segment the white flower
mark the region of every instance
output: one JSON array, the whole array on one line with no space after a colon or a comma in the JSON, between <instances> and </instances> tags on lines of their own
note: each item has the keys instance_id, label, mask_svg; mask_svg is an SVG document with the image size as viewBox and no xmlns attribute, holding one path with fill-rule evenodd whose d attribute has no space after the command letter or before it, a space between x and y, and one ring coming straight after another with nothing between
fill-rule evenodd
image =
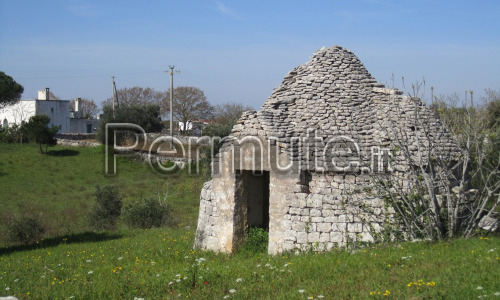
<instances>
[{"instance_id":1,"label":"white flower","mask_svg":"<svg viewBox=\"0 0 500 300\"><path fill-rule=\"evenodd\" d=\"M494 295L496 296L500 296L500 292L495 292Z\"/></svg>"},{"instance_id":2,"label":"white flower","mask_svg":"<svg viewBox=\"0 0 500 300\"><path fill-rule=\"evenodd\" d=\"M230 288L229 293L231 293L231 294L236 292L236 290L235 289L231 289Z\"/></svg>"},{"instance_id":3,"label":"white flower","mask_svg":"<svg viewBox=\"0 0 500 300\"><path fill-rule=\"evenodd\" d=\"M92 270L87 273L89 274L93 274L93 271Z\"/></svg>"},{"instance_id":4,"label":"white flower","mask_svg":"<svg viewBox=\"0 0 500 300\"><path fill-rule=\"evenodd\" d=\"M488 252L488 253L493 252L496 250L494 249L490 249Z\"/></svg>"},{"instance_id":5,"label":"white flower","mask_svg":"<svg viewBox=\"0 0 500 300\"><path fill-rule=\"evenodd\" d=\"M173 285L173 284L172 280L170 283L169 281L169 285Z\"/></svg>"},{"instance_id":6,"label":"white flower","mask_svg":"<svg viewBox=\"0 0 500 300\"><path fill-rule=\"evenodd\" d=\"M124 258L122 257L118 257L118 260L122 260Z\"/></svg>"},{"instance_id":7,"label":"white flower","mask_svg":"<svg viewBox=\"0 0 500 300\"><path fill-rule=\"evenodd\" d=\"M480 286L479 287L478 285L477 290L482 290L484 288Z\"/></svg>"},{"instance_id":8,"label":"white flower","mask_svg":"<svg viewBox=\"0 0 500 300\"><path fill-rule=\"evenodd\" d=\"M87 263L90 263L92 261L90 260L86 260Z\"/></svg>"},{"instance_id":9,"label":"white flower","mask_svg":"<svg viewBox=\"0 0 500 300\"><path fill-rule=\"evenodd\" d=\"M75 298L75 296L73 295L68 298L71 299Z\"/></svg>"},{"instance_id":10,"label":"white flower","mask_svg":"<svg viewBox=\"0 0 500 300\"><path fill-rule=\"evenodd\" d=\"M184 277L183 280L187 280L187 277Z\"/></svg>"},{"instance_id":11,"label":"white flower","mask_svg":"<svg viewBox=\"0 0 500 300\"><path fill-rule=\"evenodd\" d=\"M5 290L8 291L11 289L8 287L6 287Z\"/></svg>"},{"instance_id":12,"label":"white flower","mask_svg":"<svg viewBox=\"0 0 500 300\"><path fill-rule=\"evenodd\" d=\"M182 279L177 279L176 282L180 282L181 280Z\"/></svg>"},{"instance_id":13,"label":"white flower","mask_svg":"<svg viewBox=\"0 0 500 300\"><path fill-rule=\"evenodd\" d=\"M242 278L238 278L237 277L236 282L241 282L242 280Z\"/></svg>"},{"instance_id":14,"label":"white flower","mask_svg":"<svg viewBox=\"0 0 500 300\"><path fill-rule=\"evenodd\" d=\"M288 267L288 263L287 262L284 266L284 267Z\"/></svg>"},{"instance_id":15,"label":"white flower","mask_svg":"<svg viewBox=\"0 0 500 300\"><path fill-rule=\"evenodd\" d=\"M142 298L134 297L134 300L144 300L144 298Z\"/></svg>"},{"instance_id":16,"label":"white flower","mask_svg":"<svg viewBox=\"0 0 500 300\"><path fill-rule=\"evenodd\" d=\"M302 294L303 293L306 291L304 289L301 289L297 291Z\"/></svg>"},{"instance_id":17,"label":"white flower","mask_svg":"<svg viewBox=\"0 0 500 300\"><path fill-rule=\"evenodd\" d=\"M268 263L266 263L265 266L268 267L271 265Z\"/></svg>"},{"instance_id":18,"label":"white flower","mask_svg":"<svg viewBox=\"0 0 500 300\"><path fill-rule=\"evenodd\" d=\"M226 295L222 298L225 299L229 298L229 295Z\"/></svg>"},{"instance_id":19,"label":"white flower","mask_svg":"<svg viewBox=\"0 0 500 300\"><path fill-rule=\"evenodd\" d=\"M257 268L261 267L260 263L259 265L258 263Z\"/></svg>"},{"instance_id":20,"label":"white flower","mask_svg":"<svg viewBox=\"0 0 500 300\"><path fill-rule=\"evenodd\" d=\"M20 280L18 279L16 279L15 278L14 283L16 283Z\"/></svg>"},{"instance_id":21,"label":"white flower","mask_svg":"<svg viewBox=\"0 0 500 300\"><path fill-rule=\"evenodd\" d=\"M156 274L156 277L160 277L160 274Z\"/></svg>"},{"instance_id":22,"label":"white flower","mask_svg":"<svg viewBox=\"0 0 500 300\"><path fill-rule=\"evenodd\" d=\"M181 275L180 274L176 274L175 277L179 277L180 279Z\"/></svg>"},{"instance_id":23,"label":"white flower","mask_svg":"<svg viewBox=\"0 0 500 300\"><path fill-rule=\"evenodd\" d=\"M186 259L190 256L186 256L184 258Z\"/></svg>"},{"instance_id":24,"label":"white flower","mask_svg":"<svg viewBox=\"0 0 500 300\"><path fill-rule=\"evenodd\" d=\"M322 295L318 295L317 298L322 299L325 297Z\"/></svg>"}]
</instances>

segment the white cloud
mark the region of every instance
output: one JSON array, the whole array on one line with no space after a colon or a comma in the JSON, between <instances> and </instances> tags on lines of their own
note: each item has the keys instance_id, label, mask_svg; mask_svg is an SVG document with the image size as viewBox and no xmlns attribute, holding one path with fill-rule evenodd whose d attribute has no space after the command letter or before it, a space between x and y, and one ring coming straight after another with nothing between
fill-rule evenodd
<instances>
[{"instance_id":1,"label":"white cloud","mask_svg":"<svg viewBox=\"0 0 500 300\"><path fill-rule=\"evenodd\" d=\"M232 18L237 20L241 20L241 17L234 11L228 7L226 6L221 2L217 1L216 3L217 9L217 11L224 15L230 16Z\"/></svg>"}]
</instances>

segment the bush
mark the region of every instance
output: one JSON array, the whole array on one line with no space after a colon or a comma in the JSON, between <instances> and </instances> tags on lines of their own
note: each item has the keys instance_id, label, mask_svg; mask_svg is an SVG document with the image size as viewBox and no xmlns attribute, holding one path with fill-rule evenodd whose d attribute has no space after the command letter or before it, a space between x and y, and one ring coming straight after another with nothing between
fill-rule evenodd
<instances>
[{"instance_id":1,"label":"bush","mask_svg":"<svg viewBox=\"0 0 500 300\"><path fill-rule=\"evenodd\" d=\"M268 231L262 228L251 227L246 240L240 249L241 252L252 254L263 253L267 253L268 245Z\"/></svg>"},{"instance_id":2,"label":"bush","mask_svg":"<svg viewBox=\"0 0 500 300\"><path fill-rule=\"evenodd\" d=\"M9 222L6 228L7 234L8 242L16 244L21 244L28 245L33 244L38 241L42 239L45 229L38 217L32 216L28 216L26 217L18 217Z\"/></svg>"},{"instance_id":3,"label":"bush","mask_svg":"<svg viewBox=\"0 0 500 300\"><path fill-rule=\"evenodd\" d=\"M95 199L96 201L91 210L88 216L89 222L92 227L98 230L108 230L116 228L116 223L121 214L122 202L122 198L116 186L108 185L101 188L100 185L96 186Z\"/></svg>"},{"instance_id":4,"label":"bush","mask_svg":"<svg viewBox=\"0 0 500 300\"><path fill-rule=\"evenodd\" d=\"M160 227L166 224L169 219L171 209L168 205L157 200L151 197L152 198L146 198L136 203L125 206L123 214L123 218L126 224L131 227L138 228L148 229L154 227Z\"/></svg>"}]
</instances>

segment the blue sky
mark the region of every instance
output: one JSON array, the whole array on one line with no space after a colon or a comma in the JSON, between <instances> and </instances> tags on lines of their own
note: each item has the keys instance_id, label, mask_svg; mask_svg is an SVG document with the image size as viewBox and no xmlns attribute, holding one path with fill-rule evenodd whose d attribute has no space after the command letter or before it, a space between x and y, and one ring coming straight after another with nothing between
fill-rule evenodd
<instances>
[{"instance_id":1,"label":"blue sky","mask_svg":"<svg viewBox=\"0 0 500 300\"><path fill-rule=\"evenodd\" d=\"M117 88L139 86L165 90L169 87L169 76L163 72L172 64L181 72L174 77L174 85L195 86L202 89L211 103L216 104L232 101L259 108L286 74L296 66L307 61L314 52L323 46L341 45L354 52L379 82L390 84L393 73L396 86L402 88L401 77L408 83L426 80L427 87L434 86L436 94L448 95L456 92L462 95L465 90L473 90L480 98L485 88L500 89L500 1L395 1L373 0L333 1L182 1L151 0L147 1L125 0L116 1L46 0L0 0L0 68L25 87L24 99L35 98L37 90L50 87L54 94L63 99L80 97L92 99L99 103L111 96L111 76L115 75Z\"/></svg>"}]
</instances>

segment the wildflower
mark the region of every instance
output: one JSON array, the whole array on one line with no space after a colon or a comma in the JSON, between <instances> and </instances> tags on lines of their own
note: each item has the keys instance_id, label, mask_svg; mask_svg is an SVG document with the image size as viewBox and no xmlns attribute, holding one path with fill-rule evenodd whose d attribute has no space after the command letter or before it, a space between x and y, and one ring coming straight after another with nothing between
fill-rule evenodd
<instances>
[{"instance_id":1,"label":"wildflower","mask_svg":"<svg viewBox=\"0 0 500 300\"><path fill-rule=\"evenodd\" d=\"M495 292L494 295L496 296L500 296L500 292Z\"/></svg>"},{"instance_id":2,"label":"wildflower","mask_svg":"<svg viewBox=\"0 0 500 300\"><path fill-rule=\"evenodd\" d=\"M225 299L229 298L229 295L226 295L222 298Z\"/></svg>"},{"instance_id":3,"label":"wildflower","mask_svg":"<svg viewBox=\"0 0 500 300\"><path fill-rule=\"evenodd\" d=\"M90 260L86 260L87 263L93 262Z\"/></svg>"},{"instance_id":4,"label":"wildflower","mask_svg":"<svg viewBox=\"0 0 500 300\"><path fill-rule=\"evenodd\" d=\"M118 257L118 260L122 260L124 258L122 257Z\"/></svg>"},{"instance_id":5,"label":"wildflower","mask_svg":"<svg viewBox=\"0 0 500 300\"><path fill-rule=\"evenodd\" d=\"M204 284L207 285L210 283L207 281L205 281Z\"/></svg>"},{"instance_id":6,"label":"wildflower","mask_svg":"<svg viewBox=\"0 0 500 300\"><path fill-rule=\"evenodd\" d=\"M491 249L487 252L489 253L494 252L495 249Z\"/></svg>"},{"instance_id":7,"label":"wildflower","mask_svg":"<svg viewBox=\"0 0 500 300\"><path fill-rule=\"evenodd\" d=\"M284 267L288 267L289 264L287 262L284 266Z\"/></svg>"},{"instance_id":8,"label":"wildflower","mask_svg":"<svg viewBox=\"0 0 500 300\"><path fill-rule=\"evenodd\" d=\"M236 292L236 290L234 289L230 289L229 292L230 293L232 294Z\"/></svg>"},{"instance_id":9,"label":"wildflower","mask_svg":"<svg viewBox=\"0 0 500 300\"><path fill-rule=\"evenodd\" d=\"M182 280L180 279L176 279L176 282L180 282Z\"/></svg>"},{"instance_id":10,"label":"wildflower","mask_svg":"<svg viewBox=\"0 0 500 300\"><path fill-rule=\"evenodd\" d=\"M11 289L8 287L6 287L5 290L8 291Z\"/></svg>"},{"instance_id":11,"label":"wildflower","mask_svg":"<svg viewBox=\"0 0 500 300\"><path fill-rule=\"evenodd\" d=\"M299 289L298 292L301 293L301 294L305 292L305 290L303 289Z\"/></svg>"},{"instance_id":12,"label":"wildflower","mask_svg":"<svg viewBox=\"0 0 500 300\"><path fill-rule=\"evenodd\" d=\"M322 299L325 297L322 295L318 295L317 297L318 299Z\"/></svg>"},{"instance_id":13,"label":"wildflower","mask_svg":"<svg viewBox=\"0 0 500 300\"><path fill-rule=\"evenodd\" d=\"M241 282L242 280L242 278L238 278L237 277L236 282Z\"/></svg>"},{"instance_id":14,"label":"wildflower","mask_svg":"<svg viewBox=\"0 0 500 300\"><path fill-rule=\"evenodd\" d=\"M175 284L171 281L170 280L169 285L172 285Z\"/></svg>"},{"instance_id":15,"label":"wildflower","mask_svg":"<svg viewBox=\"0 0 500 300\"><path fill-rule=\"evenodd\" d=\"M93 271L92 270L87 273L89 274L93 274Z\"/></svg>"},{"instance_id":16,"label":"wildflower","mask_svg":"<svg viewBox=\"0 0 500 300\"><path fill-rule=\"evenodd\" d=\"M479 287L478 285L477 290L482 290L484 288L480 286Z\"/></svg>"},{"instance_id":17,"label":"wildflower","mask_svg":"<svg viewBox=\"0 0 500 300\"><path fill-rule=\"evenodd\" d=\"M260 263L259 265L258 263L257 268L261 267Z\"/></svg>"}]
</instances>

